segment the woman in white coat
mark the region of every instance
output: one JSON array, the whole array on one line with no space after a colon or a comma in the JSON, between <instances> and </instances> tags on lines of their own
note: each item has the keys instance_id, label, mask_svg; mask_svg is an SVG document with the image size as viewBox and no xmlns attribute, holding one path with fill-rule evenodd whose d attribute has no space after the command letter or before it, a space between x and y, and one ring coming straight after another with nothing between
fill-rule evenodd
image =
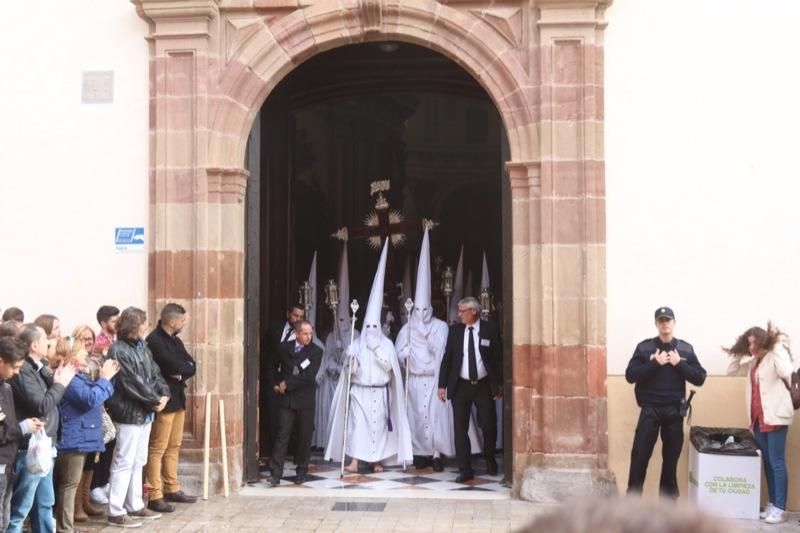
<instances>
[{"instance_id":1,"label":"woman in white coat","mask_svg":"<svg viewBox=\"0 0 800 533\"><path fill-rule=\"evenodd\" d=\"M724 350L733 358L727 373L748 377L746 389L746 405L751 429L761 451L768 488L769 502L760 516L768 523L778 523L786 521L786 505L788 481L785 454L788 427L792 422L794 411L788 387L793 369L792 356L788 344L788 338L770 323L767 330L759 327L752 327L740 335L733 346Z\"/></svg>"}]
</instances>

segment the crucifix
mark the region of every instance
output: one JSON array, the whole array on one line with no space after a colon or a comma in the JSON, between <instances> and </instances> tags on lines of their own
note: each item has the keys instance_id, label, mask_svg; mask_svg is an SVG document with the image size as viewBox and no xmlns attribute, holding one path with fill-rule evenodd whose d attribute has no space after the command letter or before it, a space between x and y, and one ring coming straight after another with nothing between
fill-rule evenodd
<instances>
[{"instance_id":1,"label":"crucifix","mask_svg":"<svg viewBox=\"0 0 800 533\"><path fill-rule=\"evenodd\" d=\"M402 246L407 239L407 235L418 232L424 223L430 223L430 221L406 221L404 215L399 210L390 208L388 201L383 193L390 189L390 180L381 180L370 184L370 194L375 197L375 209L365 216L363 226L356 226L342 227L330 236L342 240L366 240L368 245L377 252L381 250L384 240L389 237L390 243L388 250L384 292L385 291L384 305L388 305L395 318L395 329L399 329L398 287L393 258L393 249Z\"/></svg>"}]
</instances>

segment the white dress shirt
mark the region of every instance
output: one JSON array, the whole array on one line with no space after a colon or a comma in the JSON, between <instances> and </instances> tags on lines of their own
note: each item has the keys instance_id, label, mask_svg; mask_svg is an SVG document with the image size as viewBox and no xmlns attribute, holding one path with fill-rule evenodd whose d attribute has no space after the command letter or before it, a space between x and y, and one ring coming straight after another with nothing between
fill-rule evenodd
<instances>
[{"instance_id":1,"label":"white dress shirt","mask_svg":"<svg viewBox=\"0 0 800 533\"><path fill-rule=\"evenodd\" d=\"M469 353L468 349L469 337L470 332L469 328L472 327L473 329L472 333L474 342L475 354L477 366L478 380L485 378L488 374L484 365L480 352L480 338L479 334L480 328L480 320L478 320L470 326L465 326L465 331L463 341L463 357L460 374L460 377L465 380L470 380L469 373Z\"/></svg>"},{"instance_id":2,"label":"white dress shirt","mask_svg":"<svg viewBox=\"0 0 800 533\"><path fill-rule=\"evenodd\" d=\"M287 341L295 340L296 337L295 332L291 325L287 322L286 322L281 334L281 343L284 342L289 342ZM289 336L288 339L284 340L288 331L292 331L291 332Z\"/></svg>"}]
</instances>

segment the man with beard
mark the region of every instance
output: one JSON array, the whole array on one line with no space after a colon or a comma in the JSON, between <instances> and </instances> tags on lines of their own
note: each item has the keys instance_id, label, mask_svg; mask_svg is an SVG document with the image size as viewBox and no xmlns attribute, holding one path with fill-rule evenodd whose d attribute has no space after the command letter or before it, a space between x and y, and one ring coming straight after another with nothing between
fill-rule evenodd
<instances>
[{"instance_id":1,"label":"man with beard","mask_svg":"<svg viewBox=\"0 0 800 533\"><path fill-rule=\"evenodd\" d=\"M432 455L434 470L438 472L444 470L440 454L453 455L452 417L449 403L440 402L436 398L439 370L447 339L448 329L444 321L434 318L431 302L431 280L429 230L426 226L423 238L418 268L414 307L409 322L400 329L395 346L401 363L408 368L407 394L408 398L407 413L411 434L415 468L429 467Z\"/></svg>"},{"instance_id":2,"label":"man with beard","mask_svg":"<svg viewBox=\"0 0 800 533\"><path fill-rule=\"evenodd\" d=\"M186 405L185 391L186 381L196 374L195 360L188 353L182 341L178 336L187 323L186 310L178 304L168 303L163 308L158 326L149 334L146 340L154 361L159 367L162 375L170 390L170 398L162 411L157 413L150 436L147 464L145 468L146 481L149 486L149 495L148 508L157 512L173 512L176 508L168 502L195 503L196 497L185 494L181 489L177 474L179 453L183 435Z\"/></svg>"},{"instance_id":3,"label":"man with beard","mask_svg":"<svg viewBox=\"0 0 800 533\"><path fill-rule=\"evenodd\" d=\"M361 337L348 348L344 365L334 397L329 440L325 456L326 460L344 460L345 455L352 457L347 472L357 473L359 460L371 464L374 472L383 472L384 462L393 464L412 460L411 439L405 410L402 378L393 343L381 331L381 311L383 299L385 267L387 259L388 238L384 246L369 298ZM343 438L347 431L347 447L343 450ZM345 425L345 414L349 401L349 414Z\"/></svg>"}]
</instances>

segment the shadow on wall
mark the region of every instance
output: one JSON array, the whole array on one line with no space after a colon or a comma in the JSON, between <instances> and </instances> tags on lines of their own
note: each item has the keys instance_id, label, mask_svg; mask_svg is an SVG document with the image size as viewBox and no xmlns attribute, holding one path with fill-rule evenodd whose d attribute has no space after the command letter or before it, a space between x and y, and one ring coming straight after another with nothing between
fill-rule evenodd
<instances>
[{"instance_id":1,"label":"shadow on wall","mask_svg":"<svg viewBox=\"0 0 800 533\"><path fill-rule=\"evenodd\" d=\"M640 410L636 404L632 385L626 382L624 376L608 376L607 386L608 403L609 467L615 476L620 494L625 494L628 479L631 445ZM748 422L745 401L746 378L715 376L709 376L702 388L696 388L697 393L692 402L693 406L692 424L696 426L747 427ZM800 418L796 418L789 432L786 454L789 476L788 511L800 511ZM646 497L655 497L658 493L658 484L661 468L661 446L660 438L654 450L649 466L644 490ZM686 501L688 494L688 464L689 428L684 426L684 444L678 468L678 479L682 502ZM762 473L762 504L766 503L766 484Z\"/></svg>"}]
</instances>

